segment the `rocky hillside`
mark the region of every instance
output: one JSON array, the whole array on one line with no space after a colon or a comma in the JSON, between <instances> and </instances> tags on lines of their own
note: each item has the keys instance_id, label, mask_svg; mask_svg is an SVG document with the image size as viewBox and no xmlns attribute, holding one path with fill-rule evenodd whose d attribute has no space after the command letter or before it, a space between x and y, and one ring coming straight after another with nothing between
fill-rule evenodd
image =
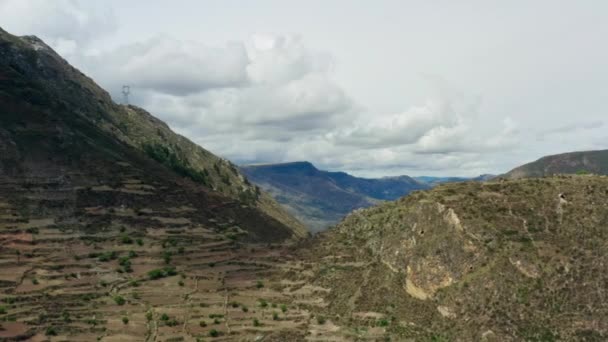
<instances>
[{"instance_id":1,"label":"rocky hillside","mask_svg":"<svg viewBox=\"0 0 608 342\"><path fill-rule=\"evenodd\" d=\"M318 170L315 166L308 162L295 162L291 163L244 166L240 168L251 181L270 193L277 201L283 205L295 216L303 222L307 224L312 231L321 231L338 222L347 214L353 210L370 206L385 200L393 200L405 195L414 190L425 189L430 187L407 176L370 179L355 177L343 172L330 172Z\"/></svg>"},{"instance_id":2,"label":"rocky hillside","mask_svg":"<svg viewBox=\"0 0 608 342\"><path fill-rule=\"evenodd\" d=\"M596 151L590 151L574 152L548 156L543 157L535 161L518 167L501 176L505 178L511 179L537 177L541 177L559 174L563 174L590 173L603 175L608 174L608 150L600 150Z\"/></svg>"},{"instance_id":3,"label":"rocky hillside","mask_svg":"<svg viewBox=\"0 0 608 342\"><path fill-rule=\"evenodd\" d=\"M352 213L335 228L319 235L302 252L301 259L309 262L309 269L294 275L294 280L314 285L324 292L322 314L334 328L334 334L325 338L380 339L423 341L605 341L608 337L608 303L605 290L608 283L608 276L603 270L608 261L605 250L608 245L608 208L604 202L608 193L608 176L558 176L549 178L480 183L472 182L444 184L429 191L417 192L399 200Z\"/></svg>"}]
</instances>

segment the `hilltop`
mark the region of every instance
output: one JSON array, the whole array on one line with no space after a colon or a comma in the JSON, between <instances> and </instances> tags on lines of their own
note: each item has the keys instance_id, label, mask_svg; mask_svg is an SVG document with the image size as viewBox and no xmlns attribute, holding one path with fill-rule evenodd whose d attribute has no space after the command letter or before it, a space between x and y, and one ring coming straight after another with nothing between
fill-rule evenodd
<instances>
[{"instance_id":1,"label":"hilltop","mask_svg":"<svg viewBox=\"0 0 608 342\"><path fill-rule=\"evenodd\" d=\"M295 216L310 227L311 231L321 231L338 222L347 214L353 210L371 206L385 200L394 200L415 190L426 189L430 187L425 184L418 182L410 177L406 176L371 179L355 177L344 172L331 172L319 170L309 162L290 162L292 163L241 166L241 170L254 183L269 193Z\"/></svg>"},{"instance_id":2,"label":"hilltop","mask_svg":"<svg viewBox=\"0 0 608 342\"><path fill-rule=\"evenodd\" d=\"M559 174L591 173L603 175L608 173L608 150L599 150L595 151L587 151L573 152L547 156L541 158L533 162L525 164L513 169L500 177L512 179L520 178L541 177Z\"/></svg>"},{"instance_id":3,"label":"hilltop","mask_svg":"<svg viewBox=\"0 0 608 342\"><path fill-rule=\"evenodd\" d=\"M332 327L324 336L325 340L376 340L384 338L401 341L602 341L608 339L608 307L604 291L608 277L602 270L608 259L604 251L608 243L608 207L604 204L608 189L608 178L604 176L560 176L547 178L478 183L470 182L443 184L429 191L420 191L398 200L353 212L336 227L318 235L300 253L307 267L293 276L294 281L315 285L324 298L318 309Z\"/></svg>"}]
</instances>

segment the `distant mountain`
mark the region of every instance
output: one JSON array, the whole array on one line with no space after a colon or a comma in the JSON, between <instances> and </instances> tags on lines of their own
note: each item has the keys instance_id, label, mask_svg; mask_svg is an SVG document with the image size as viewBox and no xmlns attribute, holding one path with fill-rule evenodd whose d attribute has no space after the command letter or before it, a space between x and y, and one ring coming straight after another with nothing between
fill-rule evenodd
<instances>
[{"instance_id":1,"label":"distant mountain","mask_svg":"<svg viewBox=\"0 0 608 342\"><path fill-rule=\"evenodd\" d=\"M424 176L412 177L417 181L427 184L431 186L435 186L443 183L447 183L469 181L484 181L489 180L497 176L488 174L484 174L476 177L442 177Z\"/></svg>"},{"instance_id":2,"label":"distant mountain","mask_svg":"<svg viewBox=\"0 0 608 342\"><path fill-rule=\"evenodd\" d=\"M278 202L282 204L295 216L309 226L312 231L320 231L337 222L351 211L359 208L368 207L384 200L394 200L415 190L428 189L429 185L419 182L409 176L389 177L376 179L358 178L343 172L331 172L318 170L314 165L308 162L291 162L293 163L242 166L241 171L253 182L271 194Z\"/></svg>"},{"instance_id":3,"label":"distant mountain","mask_svg":"<svg viewBox=\"0 0 608 342\"><path fill-rule=\"evenodd\" d=\"M599 150L595 151L589 151L573 152L547 156L541 158L535 161L518 167L501 176L501 177L511 179L523 178L540 177L548 176L558 174L572 174L581 173L608 174L608 150Z\"/></svg>"}]
</instances>

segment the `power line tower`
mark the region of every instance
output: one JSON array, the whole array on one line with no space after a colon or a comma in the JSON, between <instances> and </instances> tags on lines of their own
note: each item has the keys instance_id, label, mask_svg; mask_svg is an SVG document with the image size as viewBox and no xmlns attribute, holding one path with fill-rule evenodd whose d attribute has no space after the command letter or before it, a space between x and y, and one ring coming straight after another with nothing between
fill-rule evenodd
<instances>
[{"instance_id":1,"label":"power line tower","mask_svg":"<svg viewBox=\"0 0 608 342\"><path fill-rule=\"evenodd\" d=\"M123 85L122 89L123 99L124 104L128 105L129 104L130 86L126 85Z\"/></svg>"}]
</instances>

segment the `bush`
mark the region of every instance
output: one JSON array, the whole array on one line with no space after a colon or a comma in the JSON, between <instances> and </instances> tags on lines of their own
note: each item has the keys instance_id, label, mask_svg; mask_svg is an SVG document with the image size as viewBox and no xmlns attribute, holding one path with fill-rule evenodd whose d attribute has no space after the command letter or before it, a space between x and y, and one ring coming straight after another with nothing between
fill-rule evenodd
<instances>
[{"instance_id":1,"label":"bush","mask_svg":"<svg viewBox=\"0 0 608 342\"><path fill-rule=\"evenodd\" d=\"M185 285L183 281L181 279L179 282L178 280L178 284L181 288L182 287Z\"/></svg>"},{"instance_id":2,"label":"bush","mask_svg":"<svg viewBox=\"0 0 608 342\"><path fill-rule=\"evenodd\" d=\"M119 305L123 305L127 302L126 301L122 296L116 296L113 298L116 304Z\"/></svg>"},{"instance_id":3,"label":"bush","mask_svg":"<svg viewBox=\"0 0 608 342\"><path fill-rule=\"evenodd\" d=\"M206 180L205 171L199 171L192 167L187 160L182 159L175 153L167 147L159 144L144 145L144 150L148 156L170 168L179 175L189 178L196 182L206 185L207 184Z\"/></svg>"},{"instance_id":4,"label":"bush","mask_svg":"<svg viewBox=\"0 0 608 342\"><path fill-rule=\"evenodd\" d=\"M279 319L279 314L277 312L273 312L273 320L275 320L275 321Z\"/></svg>"},{"instance_id":5,"label":"bush","mask_svg":"<svg viewBox=\"0 0 608 342\"><path fill-rule=\"evenodd\" d=\"M121 238L121 242L124 244L132 244L133 242L132 238L131 238L128 236L124 236Z\"/></svg>"},{"instance_id":6,"label":"bush","mask_svg":"<svg viewBox=\"0 0 608 342\"><path fill-rule=\"evenodd\" d=\"M389 321L385 319L382 319L377 322L377 326L384 327L388 326L389 325Z\"/></svg>"},{"instance_id":7,"label":"bush","mask_svg":"<svg viewBox=\"0 0 608 342\"><path fill-rule=\"evenodd\" d=\"M169 316L165 313L163 313L160 318L162 322L163 321L167 321L169 320Z\"/></svg>"},{"instance_id":8,"label":"bush","mask_svg":"<svg viewBox=\"0 0 608 342\"><path fill-rule=\"evenodd\" d=\"M147 321L151 321L153 318L153 313L151 312L147 312L146 315L146 319Z\"/></svg>"},{"instance_id":9,"label":"bush","mask_svg":"<svg viewBox=\"0 0 608 342\"><path fill-rule=\"evenodd\" d=\"M32 284L34 285L38 285L39 283L39 281L35 278L32 279Z\"/></svg>"},{"instance_id":10,"label":"bush","mask_svg":"<svg viewBox=\"0 0 608 342\"><path fill-rule=\"evenodd\" d=\"M199 326L202 327L206 327L207 325L208 324L204 321L200 321L202 322L199 322Z\"/></svg>"},{"instance_id":11,"label":"bush","mask_svg":"<svg viewBox=\"0 0 608 342\"><path fill-rule=\"evenodd\" d=\"M287 312L288 309L286 305L284 304L283 303L280 307L282 312L284 313Z\"/></svg>"},{"instance_id":12,"label":"bush","mask_svg":"<svg viewBox=\"0 0 608 342\"><path fill-rule=\"evenodd\" d=\"M155 269L148 272L148 277L152 280L154 280L170 276L174 276L177 275L177 271L172 267L166 267L163 269Z\"/></svg>"},{"instance_id":13,"label":"bush","mask_svg":"<svg viewBox=\"0 0 608 342\"><path fill-rule=\"evenodd\" d=\"M5 306L0 306L0 314L2 314L2 315L7 313L7 310Z\"/></svg>"},{"instance_id":14,"label":"bush","mask_svg":"<svg viewBox=\"0 0 608 342\"><path fill-rule=\"evenodd\" d=\"M219 332L215 329L211 329L209 332L209 336L213 337L217 337L219 336Z\"/></svg>"},{"instance_id":15,"label":"bush","mask_svg":"<svg viewBox=\"0 0 608 342\"><path fill-rule=\"evenodd\" d=\"M110 251L112 252L107 252L100 255L98 259L101 262L108 262L108 261L117 259L118 256L116 251Z\"/></svg>"},{"instance_id":16,"label":"bush","mask_svg":"<svg viewBox=\"0 0 608 342\"><path fill-rule=\"evenodd\" d=\"M258 280L256 283L256 287L259 289L264 287L264 283L262 281Z\"/></svg>"},{"instance_id":17,"label":"bush","mask_svg":"<svg viewBox=\"0 0 608 342\"><path fill-rule=\"evenodd\" d=\"M45 332L45 335L48 336L57 336L57 332L54 327L48 327Z\"/></svg>"},{"instance_id":18,"label":"bush","mask_svg":"<svg viewBox=\"0 0 608 342\"><path fill-rule=\"evenodd\" d=\"M317 322L320 326L321 325L325 324L326 320L324 316L317 316Z\"/></svg>"},{"instance_id":19,"label":"bush","mask_svg":"<svg viewBox=\"0 0 608 342\"><path fill-rule=\"evenodd\" d=\"M125 325L129 323L129 319L127 317L123 317L122 320L123 324L125 324Z\"/></svg>"},{"instance_id":20,"label":"bush","mask_svg":"<svg viewBox=\"0 0 608 342\"><path fill-rule=\"evenodd\" d=\"M144 244L142 239L140 238L139 237L136 241L136 242L138 246L143 246L143 244Z\"/></svg>"},{"instance_id":21,"label":"bush","mask_svg":"<svg viewBox=\"0 0 608 342\"><path fill-rule=\"evenodd\" d=\"M241 308L243 312L248 312L248 307L244 305L241 307Z\"/></svg>"},{"instance_id":22,"label":"bush","mask_svg":"<svg viewBox=\"0 0 608 342\"><path fill-rule=\"evenodd\" d=\"M260 299L259 302L260 307L265 308L269 305L268 304L266 300L262 299Z\"/></svg>"},{"instance_id":23,"label":"bush","mask_svg":"<svg viewBox=\"0 0 608 342\"><path fill-rule=\"evenodd\" d=\"M257 318L256 317L253 321L253 326L257 327L261 326L261 324Z\"/></svg>"}]
</instances>

